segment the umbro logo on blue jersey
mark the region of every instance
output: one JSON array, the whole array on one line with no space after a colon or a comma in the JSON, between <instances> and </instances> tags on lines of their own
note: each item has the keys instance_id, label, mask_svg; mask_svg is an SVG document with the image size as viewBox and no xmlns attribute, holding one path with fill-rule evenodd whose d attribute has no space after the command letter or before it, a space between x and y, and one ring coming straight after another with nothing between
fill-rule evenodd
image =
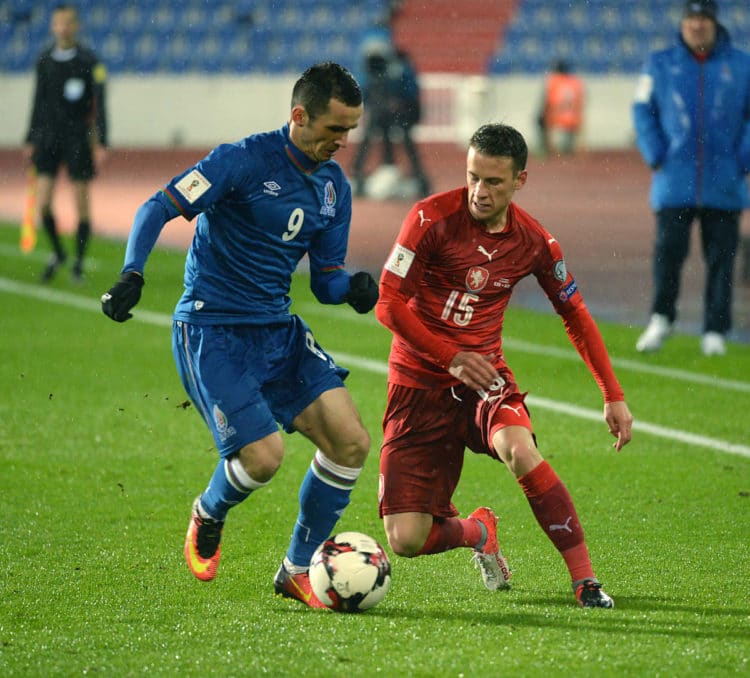
<instances>
[{"instance_id":1,"label":"umbro logo on blue jersey","mask_svg":"<svg viewBox=\"0 0 750 678\"><path fill-rule=\"evenodd\" d=\"M276 181L270 180L272 181L266 181L263 185L265 186L264 193L275 196L278 196L281 189L281 187Z\"/></svg>"}]
</instances>

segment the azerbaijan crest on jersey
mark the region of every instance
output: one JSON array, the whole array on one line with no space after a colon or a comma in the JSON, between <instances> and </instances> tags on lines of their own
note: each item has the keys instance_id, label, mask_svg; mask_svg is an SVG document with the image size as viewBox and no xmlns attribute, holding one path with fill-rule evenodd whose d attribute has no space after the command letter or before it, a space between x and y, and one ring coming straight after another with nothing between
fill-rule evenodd
<instances>
[{"instance_id":1,"label":"azerbaijan crest on jersey","mask_svg":"<svg viewBox=\"0 0 750 678\"><path fill-rule=\"evenodd\" d=\"M472 266L467 273L465 282L467 290L471 292L480 292L486 285L489 278L489 273L486 268L479 266Z\"/></svg>"},{"instance_id":2,"label":"azerbaijan crest on jersey","mask_svg":"<svg viewBox=\"0 0 750 678\"><path fill-rule=\"evenodd\" d=\"M236 429L231 425L230 425L226 416L218 406L218 405L214 403L212 415L213 413L214 424L219 437L222 442L226 441L230 437L236 435Z\"/></svg>"},{"instance_id":3,"label":"azerbaijan crest on jersey","mask_svg":"<svg viewBox=\"0 0 750 678\"><path fill-rule=\"evenodd\" d=\"M331 217L335 217L336 212L335 207L337 197L333 182L329 180L324 186L323 195L323 203L320 210L320 215Z\"/></svg>"}]
</instances>

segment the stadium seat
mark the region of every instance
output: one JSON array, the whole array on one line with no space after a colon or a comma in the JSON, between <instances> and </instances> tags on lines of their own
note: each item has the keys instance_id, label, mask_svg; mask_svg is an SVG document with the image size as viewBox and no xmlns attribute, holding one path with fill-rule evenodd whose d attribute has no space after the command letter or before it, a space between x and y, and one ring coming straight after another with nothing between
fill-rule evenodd
<instances>
[{"instance_id":1,"label":"stadium seat","mask_svg":"<svg viewBox=\"0 0 750 678\"><path fill-rule=\"evenodd\" d=\"M147 14L146 24L149 29L161 32L174 30L177 24L177 13L172 3L162 2Z\"/></svg>"},{"instance_id":2,"label":"stadium seat","mask_svg":"<svg viewBox=\"0 0 750 678\"><path fill-rule=\"evenodd\" d=\"M129 66L128 54L126 41L118 35L114 34L110 34L104 39L103 43L97 46L98 52L101 59L107 66L109 71L114 72L128 70Z\"/></svg>"},{"instance_id":3,"label":"stadium seat","mask_svg":"<svg viewBox=\"0 0 750 678\"><path fill-rule=\"evenodd\" d=\"M678 29L681 13L680 3L669 0L622 0L616 3L609 0L590 0L578 3L565 3L555 12L548 0L524 0L518 7L517 11L500 40L501 47L488 62L488 72L495 75L517 73L537 74L548 66L541 54L547 53L547 60L557 52L559 56L567 56L576 64L576 70L586 73L605 74L614 72L635 73L639 71L648 52L673 44ZM750 7L747 0L722 0L720 15L732 34L735 44L746 45L750 42ZM541 46L533 44L535 39L541 42Z\"/></svg>"},{"instance_id":4,"label":"stadium seat","mask_svg":"<svg viewBox=\"0 0 750 678\"><path fill-rule=\"evenodd\" d=\"M160 70L161 62L161 56L160 41L156 34L149 31L140 36L134 43L130 52L131 56L131 61L129 70L141 73L154 73Z\"/></svg>"},{"instance_id":5,"label":"stadium seat","mask_svg":"<svg viewBox=\"0 0 750 678\"><path fill-rule=\"evenodd\" d=\"M121 36L130 40L143 33L146 27L146 17L139 6L137 4L121 6L117 11L112 12L113 19L117 27L117 31Z\"/></svg>"},{"instance_id":6,"label":"stadium seat","mask_svg":"<svg viewBox=\"0 0 750 678\"><path fill-rule=\"evenodd\" d=\"M82 26L86 29L92 31L98 31L103 28L109 32L113 32L113 26L116 26L116 13L113 11L112 6L106 3L98 3L90 9L88 14L82 18Z\"/></svg>"},{"instance_id":7,"label":"stadium seat","mask_svg":"<svg viewBox=\"0 0 750 678\"><path fill-rule=\"evenodd\" d=\"M373 0L361 6L342 6L338 0L300 0L284 3L273 0L222 0L209 7L204 0L185 0L178 4L163 0L81 0L77 3L82 19L82 40L98 51L112 73L202 70L207 73L260 71L287 72L323 58L344 60L354 54L361 35L383 12L387 4L386 0ZM48 40L49 7L33 0L14 0L11 20L0 25L0 68L7 70L30 70L42 45ZM197 46L202 58L188 61L188 48ZM23 32L23 38L12 39L19 31Z\"/></svg>"},{"instance_id":8,"label":"stadium seat","mask_svg":"<svg viewBox=\"0 0 750 678\"><path fill-rule=\"evenodd\" d=\"M33 70L36 58L36 54L32 54L27 39L20 35L14 34L11 38L3 42L0 46L0 56L3 69L12 72L19 72L31 67Z\"/></svg>"},{"instance_id":9,"label":"stadium seat","mask_svg":"<svg viewBox=\"0 0 750 678\"><path fill-rule=\"evenodd\" d=\"M319 59L335 59L353 68L361 37L383 17L388 7L388 0L372 0L365 3L342 3L338 0L220 0L210 5L204 0L184 0L178 4L166 0L77 0L82 20L82 39L99 52L111 72L248 72L291 73ZM552 3L548 0L524 0L516 4L515 13L498 38L499 49L487 60L486 71L491 74L543 74L554 58L569 58L582 73L638 72L647 53L674 42L682 8L673 0L590 0L579 2ZM0 40L0 69L15 72L31 70L42 46L49 41L49 17L51 4L28 0L0 3ZM747 0L721 0L720 15L738 47L750 45L750 7Z\"/></svg>"}]
</instances>

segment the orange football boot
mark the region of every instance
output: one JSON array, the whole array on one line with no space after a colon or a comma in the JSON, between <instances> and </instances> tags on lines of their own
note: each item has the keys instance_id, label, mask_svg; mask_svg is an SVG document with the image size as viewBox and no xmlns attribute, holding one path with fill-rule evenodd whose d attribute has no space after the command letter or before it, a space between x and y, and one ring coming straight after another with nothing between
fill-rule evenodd
<instances>
[{"instance_id":1,"label":"orange football boot","mask_svg":"<svg viewBox=\"0 0 750 678\"><path fill-rule=\"evenodd\" d=\"M220 542L224 521L219 521L203 518L198 511L200 496L193 503L191 516L184 547L184 554L188 566L194 576L203 581L210 581L216 576L220 555Z\"/></svg>"}]
</instances>

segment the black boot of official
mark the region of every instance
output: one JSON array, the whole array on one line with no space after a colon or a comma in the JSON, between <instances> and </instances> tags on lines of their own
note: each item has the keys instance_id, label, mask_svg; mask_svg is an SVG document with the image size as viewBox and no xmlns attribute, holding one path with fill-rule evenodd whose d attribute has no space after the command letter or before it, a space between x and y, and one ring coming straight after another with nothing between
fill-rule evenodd
<instances>
[{"instance_id":1,"label":"black boot of official","mask_svg":"<svg viewBox=\"0 0 750 678\"><path fill-rule=\"evenodd\" d=\"M83 261L90 237L91 231L90 220L81 220L78 225L76 247L76 259L71 272L71 277L74 282L81 282L83 278Z\"/></svg>"},{"instance_id":2,"label":"black boot of official","mask_svg":"<svg viewBox=\"0 0 750 678\"><path fill-rule=\"evenodd\" d=\"M53 278L58 268L64 264L67 258L64 248L63 248L57 231L55 218L51 211L45 209L42 213L42 222L44 229L48 236L53 249L53 253L41 275L42 282L47 283Z\"/></svg>"}]
</instances>

